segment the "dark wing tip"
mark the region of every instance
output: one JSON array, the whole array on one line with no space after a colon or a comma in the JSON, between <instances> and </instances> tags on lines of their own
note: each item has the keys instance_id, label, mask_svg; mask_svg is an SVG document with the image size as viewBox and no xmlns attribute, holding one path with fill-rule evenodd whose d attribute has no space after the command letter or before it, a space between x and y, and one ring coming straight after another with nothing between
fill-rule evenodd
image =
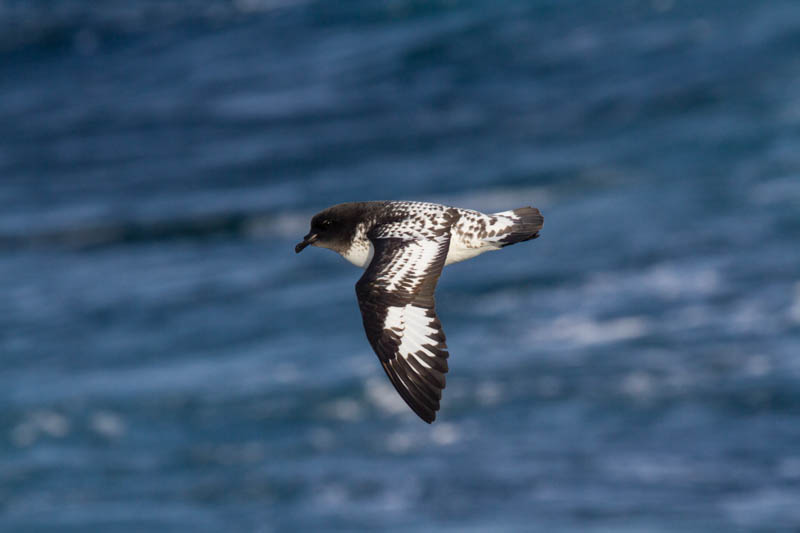
<instances>
[{"instance_id":1,"label":"dark wing tip","mask_svg":"<svg viewBox=\"0 0 800 533\"><path fill-rule=\"evenodd\" d=\"M430 425L436 418L436 413L440 408L441 388L432 386L419 380L410 368L407 368L396 358L390 361L381 361L382 366L394 387L405 402L419 418Z\"/></svg>"}]
</instances>

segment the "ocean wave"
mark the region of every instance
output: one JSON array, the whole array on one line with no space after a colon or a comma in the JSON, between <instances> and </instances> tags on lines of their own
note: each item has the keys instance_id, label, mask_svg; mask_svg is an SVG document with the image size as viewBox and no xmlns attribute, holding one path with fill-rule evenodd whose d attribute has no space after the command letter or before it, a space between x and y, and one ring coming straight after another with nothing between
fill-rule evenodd
<instances>
[{"instance_id":1,"label":"ocean wave","mask_svg":"<svg viewBox=\"0 0 800 533\"><path fill-rule=\"evenodd\" d=\"M599 344L608 344L626 341L642 337L648 334L652 329L647 319L641 316L632 316L603 320L597 319L587 316L565 314L542 326L537 327L529 334L530 342L540 342L557 343L563 346L581 347Z\"/></svg>"}]
</instances>

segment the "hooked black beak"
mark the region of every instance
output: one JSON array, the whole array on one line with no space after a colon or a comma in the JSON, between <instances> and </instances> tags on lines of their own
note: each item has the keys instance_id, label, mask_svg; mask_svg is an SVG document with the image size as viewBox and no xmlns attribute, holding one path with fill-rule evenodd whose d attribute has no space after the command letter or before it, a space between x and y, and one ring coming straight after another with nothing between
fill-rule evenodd
<instances>
[{"instance_id":1,"label":"hooked black beak","mask_svg":"<svg viewBox=\"0 0 800 533\"><path fill-rule=\"evenodd\" d=\"M298 243L295 248L295 253L299 253L305 248L309 245L316 241L319 235L313 233L309 233L304 237L302 242Z\"/></svg>"}]
</instances>

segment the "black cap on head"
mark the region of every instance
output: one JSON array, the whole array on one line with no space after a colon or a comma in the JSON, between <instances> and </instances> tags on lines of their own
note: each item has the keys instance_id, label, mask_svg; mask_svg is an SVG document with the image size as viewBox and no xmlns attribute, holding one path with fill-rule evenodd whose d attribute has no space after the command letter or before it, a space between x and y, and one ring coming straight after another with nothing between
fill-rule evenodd
<instances>
[{"instance_id":1,"label":"black cap on head","mask_svg":"<svg viewBox=\"0 0 800 533\"><path fill-rule=\"evenodd\" d=\"M345 203L330 207L317 214L312 218L310 232L294 247L297 254L311 244L317 246L331 249L341 253L350 248L358 223L363 220L363 211L361 203Z\"/></svg>"}]
</instances>

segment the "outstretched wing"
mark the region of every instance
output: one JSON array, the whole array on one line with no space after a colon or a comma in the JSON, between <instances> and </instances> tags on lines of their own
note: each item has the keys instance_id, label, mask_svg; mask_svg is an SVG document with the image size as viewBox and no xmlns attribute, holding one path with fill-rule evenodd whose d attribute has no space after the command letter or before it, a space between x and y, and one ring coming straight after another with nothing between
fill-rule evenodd
<instances>
[{"instance_id":1,"label":"outstretched wing","mask_svg":"<svg viewBox=\"0 0 800 533\"><path fill-rule=\"evenodd\" d=\"M423 234L390 227L377 228L369 235L374 247L374 258L355 287L367 337L390 380L400 395L416 414L428 423L433 422L440 405L441 391L445 389L448 353L441 324L435 312L434 291L448 252L450 240L449 223L437 230Z\"/></svg>"}]
</instances>

